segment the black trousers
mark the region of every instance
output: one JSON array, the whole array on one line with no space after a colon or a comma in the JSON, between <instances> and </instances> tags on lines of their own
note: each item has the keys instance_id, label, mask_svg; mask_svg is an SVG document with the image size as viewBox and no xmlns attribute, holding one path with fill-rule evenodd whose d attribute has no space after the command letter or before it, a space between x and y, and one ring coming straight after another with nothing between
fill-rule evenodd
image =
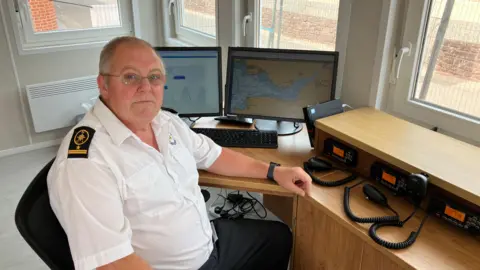
<instances>
[{"instance_id":1,"label":"black trousers","mask_svg":"<svg viewBox=\"0 0 480 270\"><path fill-rule=\"evenodd\" d=\"M198 270L287 270L292 244L292 235L288 226L280 222L272 221L245 219L236 220L220 219L216 219L214 224L218 237L210 257L204 265Z\"/></svg>"}]
</instances>

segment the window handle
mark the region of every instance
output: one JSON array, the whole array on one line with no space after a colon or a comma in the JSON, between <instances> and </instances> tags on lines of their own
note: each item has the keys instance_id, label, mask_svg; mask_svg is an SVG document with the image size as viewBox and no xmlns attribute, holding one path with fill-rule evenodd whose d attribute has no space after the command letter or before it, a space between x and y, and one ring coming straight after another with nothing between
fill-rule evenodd
<instances>
[{"instance_id":1,"label":"window handle","mask_svg":"<svg viewBox=\"0 0 480 270\"><path fill-rule=\"evenodd\" d=\"M25 13L28 13L28 10L29 8L27 4L23 2L21 3L18 2L18 0L15 0L14 3L15 10L17 19L17 25L20 29L24 29L24 20L26 20L27 16L25 16Z\"/></svg>"},{"instance_id":2,"label":"window handle","mask_svg":"<svg viewBox=\"0 0 480 270\"><path fill-rule=\"evenodd\" d=\"M396 83L396 82L399 77L400 70L402 63L404 55L407 54L407 56L411 56L412 44L410 41L408 47L402 47L396 54L394 60L395 67L392 70L392 72L390 82L392 83ZM392 75L395 74L394 76Z\"/></svg>"},{"instance_id":3,"label":"window handle","mask_svg":"<svg viewBox=\"0 0 480 270\"><path fill-rule=\"evenodd\" d=\"M172 14L172 7L174 6L175 2L175 0L170 0L168 4L168 13L170 17Z\"/></svg>"},{"instance_id":4,"label":"window handle","mask_svg":"<svg viewBox=\"0 0 480 270\"><path fill-rule=\"evenodd\" d=\"M19 5L18 0L14 0L14 4L15 12L17 12L18 14L19 10Z\"/></svg>"},{"instance_id":5,"label":"window handle","mask_svg":"<svg viewBox=\"0 0 480 270\"><path fill-rule=\"evenodd\" d=\"M243 35L245 38L246 34L246 25L250 20L251 22L252 17L252 13L250 11L250 13L244 16L243 21Z\"/></svg>"}]
</instances>

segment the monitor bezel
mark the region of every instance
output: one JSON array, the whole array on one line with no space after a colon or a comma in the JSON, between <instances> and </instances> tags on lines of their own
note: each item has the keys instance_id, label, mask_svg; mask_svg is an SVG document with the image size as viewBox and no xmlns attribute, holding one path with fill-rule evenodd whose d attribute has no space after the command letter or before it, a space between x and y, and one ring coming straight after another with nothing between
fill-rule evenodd
<instances>
[{"instance_id":1,"label":"monitor bezel","mask_svg":"<svg viewBox=\"0 0 480 270\"><path fill-rule=\"evenodd\" d=\"M232 53L244 51L245 52L250 52L279 53L304 54L327 55L334 56L334 64L332 88L330 92L330 99L320 102L325 102L330 101L335 99L336 85L338 64L339 56L339 52L335 51L304 50L286 49L257 48L250 47L229 47L228 51L227 72L226 76L225 103L225 115L230 116L238 116L247 118L271 120L293 122L305 122L304 118L293 118L269 116L264 115L244 114L232 112L230 96L231 96L232 89L233 63L232 65L233 58ZM255 57L255 59L261 59L263 58Z\"/></svg>"},{"instance_id":2,"label":"monitor bezel","mask_svg":"<svg viewBox=\"0 0 480 270\"><path fill-rule=\"evenodd\" d=\"M218 72L217 70L218 76L218 111L210 113L188 113L184 114L180 113L177 115L180 117L195 117L218 116L223 116L223 98L222 75L222 51L220 46L213 46L185 47L157 46L158 47L153 47L156 53L159 51L173 51L171 52L180 51L213 51L217 52L218 56ZM162 61L163 63L163 58Z\"/></svg>"}]
</instances>

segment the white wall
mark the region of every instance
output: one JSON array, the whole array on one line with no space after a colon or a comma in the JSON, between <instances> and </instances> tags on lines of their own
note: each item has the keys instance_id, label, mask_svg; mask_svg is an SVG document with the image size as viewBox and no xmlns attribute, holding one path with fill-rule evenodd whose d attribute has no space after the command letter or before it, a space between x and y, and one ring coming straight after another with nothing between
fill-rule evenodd
<instances>
[{"instance_id":1,"label":"white wall","mask_svg":"<svg viewBox=\"0 0 480 270\"><path fill-rule=\"evenodd\" d=\"M17 49L8 10L7 1L1 1L4 9L5 20L0 17L0 69L0 156L3 150L32 145L62 138L69 129L61 129L47 132L35 133L25 93L25 86L30 84L61 80L98 74L98 61L101 47L27 55L19 55ZM155 46L160 45L157 18L157 0L139 0L138 11L141 37L150 42ZM16 66L22 97L25 106L22 107L11 57ZM7 37L10 41L10 49L8 45Z\"/></svg>"},{"instance_id":2,"label":"white wall","mask_svg":"<svg viewBox=\"0 0 480 270\"><path fill-rule=\"evenodd\" d=\"M163 46L163 27L161 26L160 7L162 1L156 0L137 0L138 4L138 21L140 24L140 37L145 40L149 42L153 46ZM136 19L133 20L136 21Z\"/></svg>"},{"instance_id":3,"label":"white wall","mask_svg":"<svg viewBox=\"0 0 480 270\"><path fill-rule=\"evenodd\" d=\"M341 96L342 101L354 107L367 106L369 105L370 94L374 69L373 69L376 53L379 48L377 48L377 43L380 25L379 23L382 10L382 0L358 0L352 2L348 40Z\"/></svg>"},{"instance_id":4,"label":"white wall","mask_svg":"<svg viewBox=\"0 0 480 270\"><path fill-rule=\"evenodd\" d=\"M4 149L22 146L29 143L29 139L26 128L21 107L19 95L17 88L15 76L7 41L2 21L0 20L1 25L0 30L0 94L0 149Z\"/></svg>"}]
</instances>

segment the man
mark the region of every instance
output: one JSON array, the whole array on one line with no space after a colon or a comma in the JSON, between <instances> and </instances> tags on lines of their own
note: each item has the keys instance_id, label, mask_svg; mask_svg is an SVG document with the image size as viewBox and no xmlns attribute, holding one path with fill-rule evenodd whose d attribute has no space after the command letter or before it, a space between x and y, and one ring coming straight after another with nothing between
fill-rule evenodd
<instances>
[{"instance_id":1,"label":"man","mask_svg":"<svg viewBox=\"0 0 480 270\"><path fill-rule=\"evenodd\" d=\"M287 269L292 240L288 227L279 222L251 220L216 220L213 227L208 218L205 205L198 183L198 168L217 174L258 178L266 178L270 165L217 145L207 137L194 133L176 116L161 109L165 79L165 68L161 60L147 42L133 37L122 37L113 40L104 47L101 53L97 82L100 90L100 99L82 121L68 133L60 147L57 157L48 175L48 184L51 206L68 237L70 248L76 269ZM277 167L272 166L274 180L287 189L301 195L309 194L311 179L301 168Z\"/></svg>"}]
</instances>

